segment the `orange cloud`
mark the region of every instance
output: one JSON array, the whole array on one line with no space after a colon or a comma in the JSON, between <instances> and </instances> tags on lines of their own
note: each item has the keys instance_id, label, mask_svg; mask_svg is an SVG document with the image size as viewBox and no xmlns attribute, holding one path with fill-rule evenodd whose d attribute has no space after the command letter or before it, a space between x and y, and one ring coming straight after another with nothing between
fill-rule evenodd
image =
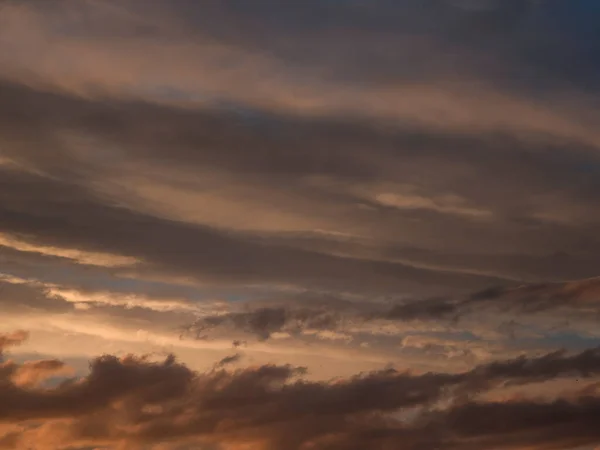
<instances>
[{"instance_id":1,"label":"orange cloud","mask_svg":"<svg viewBox=\"0 0 600 450\"><path fill-rule=\"evenodd\" d=\"M72 445L93 445L111 448L155 446L161 443L211 445L224 449L247 445L266 450L278 448L327 450L353 448L354 443L363 448L386 449L391 446L417 450L431 444L444 449L472 450L474 440L484 445L515 449L528 445L541 449L550 441L565 450L573 443L591 443L598 438L595 422L600 414L600 400L596 391L584 390L578 396L548 401L524 397L504 402L476 400L484 393L508 384L535 384L559 376L600 374L600 354L597 350L570 356L558 352L539 357L495 362L460 373L428 373L420 375L387 370L324 382L313 382L303 379L304 369L287 366L264 365L229 371L218 368L202 373L194 372L171 356L158 361L147 356L102 356L91 361L89 374L79 378L71 378L55 387L40 387L35 372L42 376L62 370L60 362L50 361L7 366L1 373L0 394L6 401L0 405L0 421L25 427L9 431L3 439L20 447L35 438L50 448Z\"/></svg>"}]
</instances>

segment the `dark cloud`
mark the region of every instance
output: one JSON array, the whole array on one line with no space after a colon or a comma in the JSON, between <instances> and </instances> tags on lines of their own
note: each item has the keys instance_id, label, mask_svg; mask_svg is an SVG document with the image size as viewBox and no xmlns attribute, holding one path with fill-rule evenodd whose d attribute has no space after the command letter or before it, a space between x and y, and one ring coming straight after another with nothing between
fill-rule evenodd
<instances>
[{"instance_id":1,"label":"dark cloud","mask_svg":"<svg viewBox=\"0 0 600 450\"><path fill-rule=\"evenodd\" d=\"M283 331L295 334L308 329L324 330L337 328L343 319L340 312L326 308L278 307L262 307L246 311L226 313L202 317L188 327L187 331L197 336L218 328L236 330L256 335L261 340L266 340L274 333Z\"/></svg>"},{"instance_id":2,"label":"dark cloud","mask_svg":"<svg viewBox=\"0 0 600 450\"><path fill-rule=\"evenodd\" d=\"M474 369L474 373L484 379L489 379L498 378L507 380L514 379L518 383L524 379L528 382L550 380L563 374L579 374L580 376L587 377L597 374L600 369L600 348L595 348L586 350L578 354L572 356L568 356L565 351L559 351L535 358L528 358L524 356L508 362L493 362L483 366Z\"/></svg>"},{"instance_id":3,"label":"dark cloud","mask_svg":"<svg viewBox=\"0 0 600 450\"><path fill-rule=\"evenodd\" d=\"M237 363L242 357L242 355L238 353L236 354L225 357L218 362L216 366L218 367L222 367L233 364Z\"/></svg>"},{"instance_id":4,"label":"dark cloud","mask_svg":"<svg viewBox=\"0 0 600 450\"><path fill-rule=\"evenodd\" d=\"M90 367L90 375L81 382L74 380L65 382L58 387L49 391L44 389L38 390L19 388L12 384L4 385L3 396L7 400L0 409L0 420L7 421L63 417L89 413L108 406L111 402L128 394L134 396L137 392L148 396L146 400L157 402L164 400L173 395L183 395L187 385L186 379L192 375L188 370L178 365L173 366L174 360L170 358L160 365L146 364L138 364L139 360L129 359L122 361L115 357L107 356L95 360Z\"/></svg>"},{"instance_id":5,"label":"dark cloud","mask_svg":"<svg viewBox=\"0 0 600 450\"><path fill-rule=\"evenodd\" d=\"M468 403L453 409L432 415L429 422L414 427L398 427L394 429L381 426L374 429L363 429L359 427L345 435L340 435L321 448L327 449L358 449L367 447L376 449L403 448L418 450L429 448L471 450L483 448L499 448L516 449L525 447L538 448L570 449L596 445L600 437L594 423L598 420L599 406L597 397L586 397L573 401L562 400L548 403L531 401L518 401L502 403Z\"/></svg>"},{"instance_id":6,"label":"dark cloud","mask_svg":"<svg viewBox=\"0 0 600 450\"><path fill-rule=\"evenodd\" d=\"M412 285L442 285L461 288L503 283L504 279L549 279L592 276L597 261L594 208L587 208L598 196L597 176L583 175L575 169L592 158L590 154L568 155L551 144L526 143L499 136L468 136L416 130L382 130L369 124L335 120L306 119L282 116L252 125L226 112L191 111L141 103L117 101L94 102L2 84L5 125L2 132L9 157L50 174L51 178L2 169L3 230L55 245L73 244L89 250L120 252L141 258L157 269L201 277L206 270L206 277L323 285L324 280L342 287L335 274L342 274L346 284L360 277L365 288L398 289L402 278ZM113 174L116 162L185 171L194 168L230 174L243 186L260 187L266 198L254 197L278 211L286 211L291 200L305 218L355 232L381 235L366 247L323 237L313 244L271 232L256 240L215 229L161 220L118 206L124 199L108 198L90 189L87 178L101 186L103 177ZM494 220L478 221L468 217L420 207L397 208L380 204L351 192L357 181L369 186L399 181L423 186L422 198L451 193L467 200L475 208L490 209ZM531 207L520 193L547 195L551 185L554 191L561 186L565 202L575 200L582 222L564 225L541 219L524 219ZM103 150L75 148L59 135L70 132L85 136L81 146L100 146ZM567 250L565 258L530 256L541 249L550 255ZM318 175L329 180L322 186L311 186L307 179ZM516 252L510 257L497 253L508 244ZM419 269L412 266L459 270L453 273ZM398 240L419 244L421 248L398 247ZM39 149L49 146L56 150L51 159ZM332 256L341 252L357 256L352 259ZM152 239L154 249L142 244ZM447 148L456 148L449 160ZM484 249L482 254L474 255L475 248ZM170 178L165 186L177 187ZM473 191L474 183L483 187ZM366 158L365 145L371 149Z\"/></svg>"},{"instance_id":7,"label":"dark cloud","mask_svg":"<svg viewBox=\"0 0 600 450\"><path fill-rule=\"evenodd\" d=\"M201 169L234 175L240 186L261 186L267 197L250 199L263 201L278 211L285 211L293 201L300 214L351 232L381 235L366 248L326 238L312 245L304 240L281 239L278 233L268 233L259 245L245 241L239 247L240 254L274 258L279 262L268 273L286 270L283 262L319 266L313 259L323 260L323 278L338 265L356 266L352 261L308 255L312 253L348 252L380 261L360 264L371 266L367 271L384 273L400 265L386 263L391 259L425 267L434 266L466 272L497 273L500 278L553 280L559 277L579 278L595 275L593 268L597 263L594 208L589 207L598 196L597 177L580 173L577 167L593 163L590 156L576 156L572 148L569 155L549 144L522 143L499 136L458 136L412 130L382 131L365 124L280 117L274 121L250 126L231 114L182 110L132 102L92 102L51 94L42 94L6 84L2 85L6 120L3 132L9 157L53 174L51 179L3 171L3 207L21 208L21 220L36 220L45 231L44 240L59 242L55 229L68 233L68 226L89 216L106 221L102 229L122 230L122 223L154 230L154 243L177 247L173 235L187 236L200 243L203 238L222 249L218 254L231 272L245 273L243 256L228 256L236 244L201 227L187 227L113 207L124 199L104 199L88 190L86 176L101 185L103 176L114 172L116 162L173 168L177 170ZM403 184L423 185L423 198L450 193L494 214L493 220L482 221L432 210L385 206L351 193L356 181L369 184L396 183L400 178ZM555 202L576 202L582 222L566 225L526 217L533 207L521 193L543 196L560 188L564 198L553 197L553 208L562 208ZM58 130L91 136L103 150L91 149L77 152L57 136ZM141 253L117 242L101 242L109 237L91 237L77 243L102 250ZM41 229L27 229L12 212L12 223L7 216L5 230L39 236ZM495 282L483 276L454 274L457 286L474 285L483 277L488 285ZM306 176L332 177L334 185L307 186ZM403 267L406 277L417 281L421 271ZM40 149L50 145L56 151L50 159ZM400 245L399 240L419 245L413 249ZM567 251L565 258L551 257L557 251ZM506 256L505 246L515 249L513 256ZM208 244L202 244L207 259L210 254ZM213 258L214 271L218 271L219 258ZM303 249L297 255L286 247ZM356 277L351 272L344 278L350 281ZM370 147L368 159L361 149ZM157 256L140 254L141 258L152 259ZM315 275L305 282L318 283ZM450 274L437 274L438 278L450 278ZM373 285L386 285L383 280L374 281ZM50 221L53 216L65 229ZM277 251L264 243L277 244ZM542 251L549 256L531 256ZM449 158L447 148L456 149ZM165 180L166 186L172 186L173 180ZM93 233L93 227L79 227ZM37 212L23 210L28 205ZM171 252L183 257L187 252Z\"/></svg>"},{"instance_id":8,"label":"dark cloud","mask_svg":"<svg viewBox=\"0 0 600 450\"><path fill-rule=\"evenodd\" d=\"M476 446L466 444L465 448L480 448L479 445L487 446L506 445L515 447L528 445L543 448L573 448L579 446L596 444L600 438L597 430L592 425L598 418L600 404L597 397L585 397L574 402L560 400L552 403L520 402L481 404L467 404L452 411L443 419L449 432L456 437L477 442Z\"/></svg>"},{"instance_id":9,"label":"dark cloud","mask_svg":"<svg viewBox=\"0 0 600 450\"><path fill-rule=\"evenodd\" d=\"M594 6L588 2L578 0L567 5L555 0L538 2L525 0L435 0L395 2L389 0L337 2L312 0L291 6L283 6L275 1L265 0L248 5L235 1L214 5L207 5L185 0L171 3L169 10L187 26L191 33L200 28L221 41L253 51L267 50L299 71L307 65L326 66L324 73L342 81L355 80L365 83L395 78L405 81L469 69L501 83L532 90L568 83L597 90L598 86L589 76L597 68L593 56L598 54L598 31L588 16L595 14ZM411 52L406 43L409 38L416 45ZM577 62L561 66L564 61Z\"/></svg>"},{"instance_id":10,"label":"dark cloud","mask_svg":"<svg viewBox=\"0 0 600 450\"><path fill-rule=\"evenodd\" d=\"M262 366L232 371L216 370L204 373L195 373L171 357L159 363L145 358L103 356L92 361L89 375L67 381L53 388L39 388L14 384L3 371L2 397L9 400L0 406L0 417L3 422L17 423L34 419L70 419L66 439L74 443L93 439L102 443L127 442L131 443L171 441L185 443L192 439L215 444L244 440L256 443L257 448L299 448L310 443L318 449L343 448L353 441L369 448L384 448L406 441L406 449L420 449L434 438L441 448L473 449L472 437L511 449L523 445L535 436L545 439L560 435L565 443L555 448L569 448L566 443L569 439L586 443L597 436L592 418L598 412L598 398L589 393L576 399L544 403L522 401L503 403L477 402L461 394L479 395L496 387L512 383L538 383L559 376L597 376L600 372L600 352L591 350L577 355L554 353L531 359L522 358L480 366L470 371L456 374L430 373L420 375L389 370L364 374L345 380L314 382L296 378L305 372L290 366ZM437 401L448 398L458 400L445 409L430 409ZM392 417L403 412L416 412L415 419L408 422Z\"/></svg>"},{"instance_id":11,"label":"dark cloud","mask_svg":"<svg viewBox=\"0 0 600 450\"><path fill-rule=\"evenodd\" d=\"M119 254L138 258L143 262L137 267L142 271L188 276L211 281L264 282L306 284L344 289L350 286L384 290L438 283L458 288L472 283L482 285L490 282L487 277L447 273L415 268L404 264L345 258L304 250L256 242L209 227L165 220L106 204L77 186L59 183L33 175L4 171L0 176L5 187L1 212L3 230L23 236L35 243ZM18 192L18 200L8 192Z\"/></svg>"},{"instance_id":12,"label":"dark cloud","mask_svg":"<svg viewBox=\"0 0 600 450\"><path fill-rule=\"evenodd\" d=\"M238 348L247 345L246 341L239 340L236 340L232 341L232 345L234 348Z\"/></svg>"},{"instance_id":13,"label":"dark cloud","mask_svg":"<svg viewBox=\"0 0 600 450\"><path fill-rule=\"evenodd\" d=\"M385 319L409 321L421 319L425 318L434 320L439 319L443 319L451 317L457 312L456 306L444 299L430 299L403 304L394 306L389 312L384 315ZM375 316L377 319L381 316Z\"/></svg>"},{"instance_id":14,"label":"dark cloud","mask_svg":"<svg viewBox=\"0 0 600 450\"><path fill-rule=\"evenodd\" d=\"M0 307L11 323L31 323L58 341L55 326L81 331L82 347L111 336L131 347L168 343L183 323L192 323L185 331L200 339L224 338L238 352L249 334L263 341L233 355L220 354L211 370L198 373L171 356L160 362L148 357L105 355L91 360L88 374L75 377L64 362L52 358L22 362L0 360L0 447L63 449L151 448L158 443L172 449L343 450L478 450L487 448L561 450L598 443L600 350L555 351L532 357L533 350L597 345L594 328L598 318L600 250L600 167L597 104L600 39L593 2L549 0L310 0L288 3L273 0L200 2L190 0L56 1L2 1L0 24ZM284 355L311 366L342 355L337 363L351 367L380 367L389 361L407 367L416 352L436 358L439 349L446 367L428 372L381 370L318 382L293 365L266 364L243 367L243 363ZM0 353L26 339L27 332L0 334ZM180 342L183 356L192 358L204 344ZM468 354L459 368L450 353Z\"/></svg>"},{"instance_id":15,"label":"dark cloud","mask_svg":"<svg viewBox=\"0 0 600 450\"><path fill-rule=\"evenodd\" d=\"M531 284L512 288L508 287L492 287L472 294L468 296L451 299L445 298L439 298L405 303L394 307L384 316L389 319L408 320L423 320L456 319L464 316L493 311L510 312L517 314L526 314L532 317L536 313L550 312L567 319L572 318L594 317L599 314L600 286L600 278L589 279L562 283Z\"/></svg>"},{"instance_id":16,"label":"dark cloud","mask_svg":"<svg viewBox=\"0 0 600 450\"><path fill-rule=\"evenodd\" d=\"M298 336L309 330L326 331L343 331L356 326L366 325L370 323L427 321L458 326L461 319L484 317L488 325L513 334L518 321L535 320L537 315L551 319L549 329L558 322L572 321L576 327L578 321L597 318L599 313L600 285L598 277L584 280L561 283L535 284L512 287L495 286L470 294L453 296L416 299L400 302L392 298L381 301L348 301L325 295L301 296L272 301L268 303L258 301L246 303L238 310L203 316L184 328L184 334L191 337L208 336L212 333L245 333L254 335L261 340L267 340L273 333L282 332ZM494 323L495 313L501 313L514 319L508 322Z\"/></svg>"}]
</instances>

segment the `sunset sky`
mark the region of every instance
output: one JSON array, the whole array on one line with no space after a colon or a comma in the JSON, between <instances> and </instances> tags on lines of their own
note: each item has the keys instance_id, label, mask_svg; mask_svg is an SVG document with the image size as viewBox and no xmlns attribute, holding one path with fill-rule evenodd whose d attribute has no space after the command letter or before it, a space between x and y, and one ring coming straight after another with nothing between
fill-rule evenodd
<instances>
[{"instance_id":1,"label":"sunset sky","mask_svg":"<svg viewBox=\"0 0 600 450\"><path fill-rule=\"evenodd\" d=\"M0 0L0 450L600 450L600 0Z\"/></svg>"}]
</instances>

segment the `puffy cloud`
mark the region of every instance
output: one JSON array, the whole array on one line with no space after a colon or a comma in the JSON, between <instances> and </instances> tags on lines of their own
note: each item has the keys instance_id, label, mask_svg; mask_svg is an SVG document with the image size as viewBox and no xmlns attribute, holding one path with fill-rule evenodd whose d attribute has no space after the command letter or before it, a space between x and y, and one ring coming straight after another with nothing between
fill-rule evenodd
<instances>
[{"instance_id":1,"label":"puffy cloud","mask_svg":"<svg viewBox=\"0 0 600 450\"><path fill-rule=\"evenodd\" d=\"M399 445L409 449L420 449L435 442L441 448L472 449L477 443L515 448L524 445L544 445L552 439L558 439L556 448L567 448L574 443L590 443L598 437L594 425L598 407L598 398L589 389L574 399L562 399L552 403L533 399L497 403L476 399L483 393L510 383L531 384L562 376L594 377L600 373L600 352L592 350L578 354L553 353L538 357L495 362L460 373L415 373L387 370L324 382L313 382L303 379L304 370L288 366L267 365L227 371L218 368L204 373L194 372L170 356L163 361L131 356L119 358L107 355L91 361L89 375L68 380L57 386L45 388L16 382L17 378L2 378L2 397L9 400L0 407L0 420L5 423L24 424L36 419L37 424L10 437L16 442L46 430L63 440L56 445L153 445L160 442L203 445L211 443L220 449L247 442L258 448L282 448L299 449L311 446L318 449L349 448L386 448ZM12 372L57 369L59 364L47 362L13 367Z\"/></svg>"},{"instance_id":2,"label":"puffy cloud","mask_svg":"<svg viewBox=\"0 0 600 450\"><path fill-rule=\"evenodd\" d=\"M10 333L0 334L0 356L5 349L20 344L28 338L28 332L21 330Z\"/></svg>"}]
</instances>

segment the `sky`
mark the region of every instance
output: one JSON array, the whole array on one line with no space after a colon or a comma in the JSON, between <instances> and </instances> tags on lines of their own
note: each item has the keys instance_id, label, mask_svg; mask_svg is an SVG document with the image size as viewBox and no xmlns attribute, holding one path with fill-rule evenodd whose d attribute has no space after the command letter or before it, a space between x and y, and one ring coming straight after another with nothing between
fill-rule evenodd
<instances>
[{"instance_id":1,"label":"sky","mask_svg":"<svg viewBox=\"0 0 600 450\"><path fill-rule=\"evenodd\" d=\"M579 0L0 0L0 450L600 450L600 43L600 1Z\"/></svg>"}]
</instances>

